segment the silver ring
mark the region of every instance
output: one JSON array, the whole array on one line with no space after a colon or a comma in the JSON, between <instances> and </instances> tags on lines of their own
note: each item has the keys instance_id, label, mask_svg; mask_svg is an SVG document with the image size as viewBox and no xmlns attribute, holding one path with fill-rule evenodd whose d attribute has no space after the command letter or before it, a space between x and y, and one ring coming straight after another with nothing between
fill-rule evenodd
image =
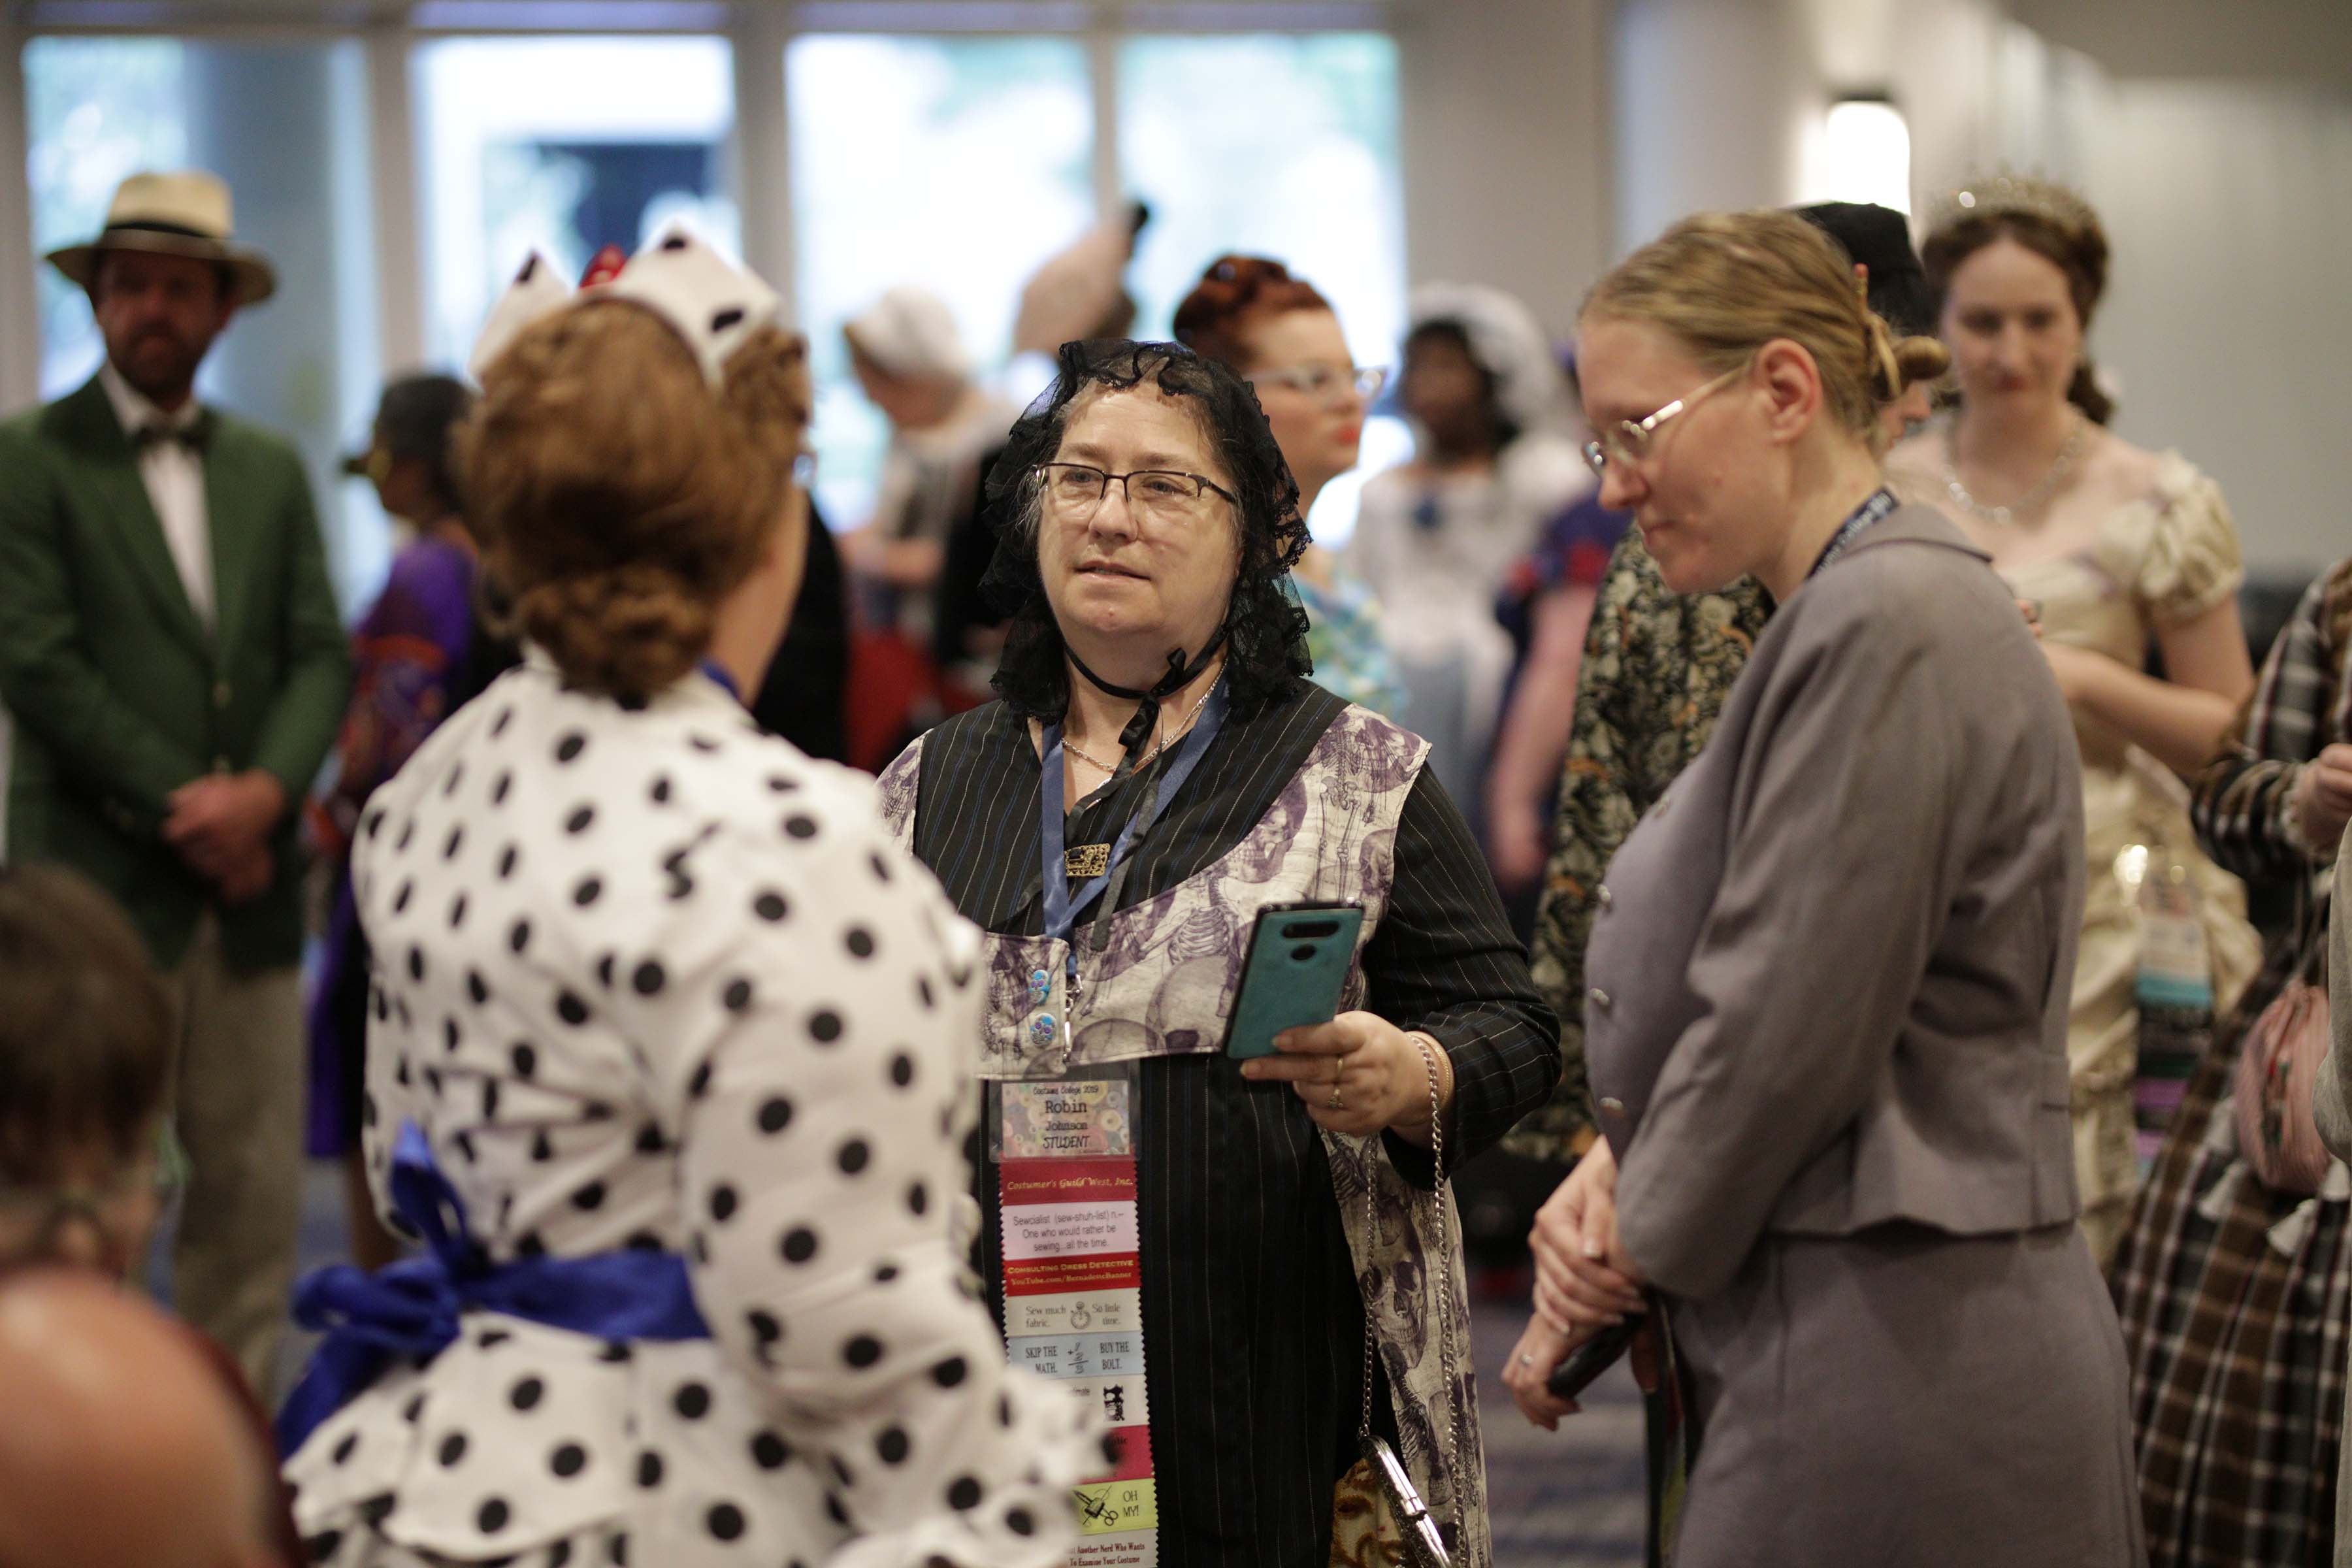
<instances>
[{"instance_id":1,"label":"silver ring","mask_svg":"<svg viewBox=\"0 0 2352 1568\"><path fill-rule=\"evenodd\" d=\"M1528 1366L1535 1364L1533 1356L1529 1353L1522 1352L1518 1358L1521 1364Z\"/></svg>"},{"instance_id":2,"label":"silver ring","mask_svg":"<svg viewBox=\"0 0 2352 1568\"><path fill-rule=\"evenodd\" d=\"M1334 1110L1345 1110L1340 1089L1335 1082L1330 1095L1326 1102L1327 1109Z\"/></svg>"}]
</instances>

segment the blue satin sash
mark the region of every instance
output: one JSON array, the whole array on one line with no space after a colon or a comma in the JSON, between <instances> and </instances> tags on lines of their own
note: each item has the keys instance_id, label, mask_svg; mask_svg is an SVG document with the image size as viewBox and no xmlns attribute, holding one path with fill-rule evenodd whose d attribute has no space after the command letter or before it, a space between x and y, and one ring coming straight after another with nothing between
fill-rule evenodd
<instances>
[{"instance_id":1,"label":"blue satin sash","mask_svg":"<svg viewBox=\"0 0 2352 1568\"><path fill-rule=\"evenodd\" d=\"M631 1249L576 1258L535 1257L495 1264L469 1230L462 1201L437 1164L422 1130L407 1121L395 1142L389 1183L395 1211L425 1243L426 1250L371 1275L349 1264L317 1269L298 1285L292 1311L298 1323L326 1335L277 1419L280 1452L290 1456L314 1429L372 1384L395 1356L427 1363L457 1339L464 1312L485 1310L604 1340L687 1341L711 1337L694 1300L687 1263L674 1253Z\"/></svg>"}]
</instances>

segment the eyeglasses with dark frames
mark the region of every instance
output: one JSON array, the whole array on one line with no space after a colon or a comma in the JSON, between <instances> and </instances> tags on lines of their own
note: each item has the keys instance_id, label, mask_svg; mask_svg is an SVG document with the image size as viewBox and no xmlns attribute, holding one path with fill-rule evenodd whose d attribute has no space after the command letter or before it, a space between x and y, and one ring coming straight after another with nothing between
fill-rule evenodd
<instances>
[{"instance_id":1,"label":"eyeglasses with dark frames","mask_svg":"<svg viewBox=\"0 0 2352 1568\"><path fill-rule=\"evenodd\" d=\"M1212 492L1238 506L1238 500L1232 493L1202 475L1171 470L1139 470L1122 474L1107 472L1088 465L1055 462L1040 464L1033 470L1046 505L1058 516L1073 521L1091 518L1103 503L1111 481L1121 483L1130 510L1159 521L1186 521L1199 516L1204 497Z\"/></svg>"}]
</instances>

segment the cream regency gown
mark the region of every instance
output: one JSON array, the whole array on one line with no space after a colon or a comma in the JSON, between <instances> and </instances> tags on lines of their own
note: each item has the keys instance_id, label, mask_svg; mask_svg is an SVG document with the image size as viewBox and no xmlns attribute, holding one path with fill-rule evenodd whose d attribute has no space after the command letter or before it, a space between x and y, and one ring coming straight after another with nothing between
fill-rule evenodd
<instances>
[{"instance_id":1,"label":"cream regency gown","mask_svg":"<svg viewBox=\"0 0 2352 1568\"><path fill-rule=\"evenodd\" d=\"M2217 1018L2225 1014L2260 965L2260 940L2245 917L2244 888L2197 848L2186 812L2187 790L2164 766L2107 725L2076 711L2084 781L2087 870L2084 921L2073 997L2069 1041L2076 1165L2085 1233L2103 1268L2111 1260L2127 1222L2137 1183L2133 1098L2140 1018L2134 996L2141 947L2132 878L2118 868L2133 846L2148 846L2185 866L2196 890L2212 965ZM2004 574L2019 598L2039 602L2044 639L2095 650L2138 669L2159 630L2190 621L2234 595L2244 578L2240 542L2219 486L2177 452L2167 451L2149 493L2112 511L2089 546L2073 554Z\"/></svg>"}]
</instances>

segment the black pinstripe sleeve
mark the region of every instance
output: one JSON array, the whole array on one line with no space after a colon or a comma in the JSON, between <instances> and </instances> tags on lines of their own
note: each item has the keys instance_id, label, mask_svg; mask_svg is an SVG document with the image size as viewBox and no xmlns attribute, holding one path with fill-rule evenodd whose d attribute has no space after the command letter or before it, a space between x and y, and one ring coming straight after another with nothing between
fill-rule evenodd
<instances>
[{"instance_id":1,"label":"black pinstripe sleeve","mask_svg":"<svg viewBox=\"0 0 2352 1568\"><path fill-rule=\"evenodd\" d=\"M1391 900L1365 954L1368 1009L1405 1029L1425 1031L1447 1050L1454 1074L1454 1097L1446 1121L1446 1163L1451 1171L1496 1142L1513 1124L1546 1101L1561 1071L1555 1016L1530 978L1523 950L1510 929L1483 858L1459 812L1433 773L1424 769L1409 795L1400 818L1394 848L1395 881ZM1426 1184L1433 1176L1430 1152L1390 1133L1387 1140L1392 1161L1408 1179Z\"/></svg>"}]
</instances>

